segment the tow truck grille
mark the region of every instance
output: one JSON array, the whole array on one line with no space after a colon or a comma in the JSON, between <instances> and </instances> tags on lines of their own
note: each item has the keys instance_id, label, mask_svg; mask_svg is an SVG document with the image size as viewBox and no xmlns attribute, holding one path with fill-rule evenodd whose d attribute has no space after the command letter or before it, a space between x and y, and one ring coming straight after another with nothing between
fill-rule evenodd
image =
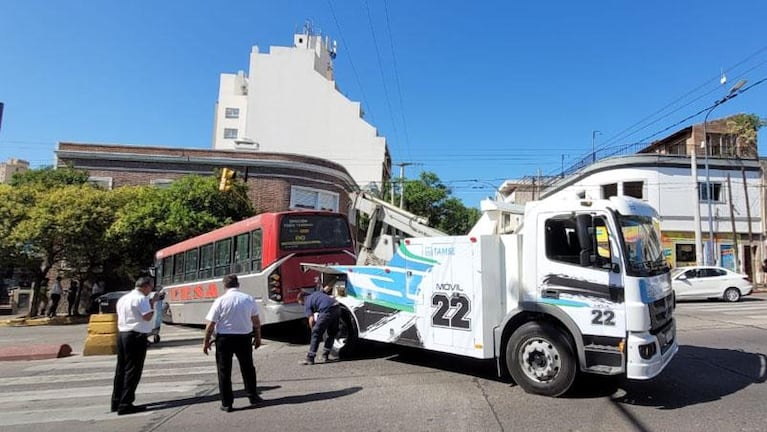
<instances>
[{"instance_id":1,"label":"tow truck grille","mask_svg":"<svg viewBox=\"0 0 767 432\"><path fill-rule=\"evenodd\" d=\"M651 330L659 330L672 320L673 310L674 305L673 302L673 294L669 294L668 296L653 302L649 305L649 310L651 321Z\"/></svg>"}]
</instances>

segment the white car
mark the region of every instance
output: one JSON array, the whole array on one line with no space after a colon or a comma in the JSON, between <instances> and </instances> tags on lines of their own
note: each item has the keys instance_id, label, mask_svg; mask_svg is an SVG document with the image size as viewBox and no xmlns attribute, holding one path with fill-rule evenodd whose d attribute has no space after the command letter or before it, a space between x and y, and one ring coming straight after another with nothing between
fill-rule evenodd
<instances>
[{"instance_id":1,"label":"white car","mask_svg":"<svg viewBox=\"0 0 767 432\"><path fill-rule=\"evenodd\" d=\"M747 276L721 267L705 266L693 266L691 267L680 267L672 271L672 286L677 299L681 300L690 299L702 299L719 298L729 302L737 302L743 297L751 294L753 287Z\"/></svg>"}]
</instances>

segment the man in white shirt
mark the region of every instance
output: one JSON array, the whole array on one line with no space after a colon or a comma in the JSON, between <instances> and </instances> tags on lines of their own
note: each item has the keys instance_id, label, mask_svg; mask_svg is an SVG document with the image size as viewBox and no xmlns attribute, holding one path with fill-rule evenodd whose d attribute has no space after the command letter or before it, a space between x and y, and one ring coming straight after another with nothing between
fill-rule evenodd
<instances>
[{"instance_id":1,"label":"man in white shirt","mask_svg":"<svg viewBox=\"0 0 767 432\"><path fill-rule=\"evenodd\" d=\"M223 282L226 292L215 300L206 317L207 322L203 346L203 351L206 356L211 346L211 337L215 329L216 357L220 393L222 404L220 409L226 412L233 412L233 397L231 377L232 356L236 354L244 384L251 406L263 401L257 393L256 378L256 372L253 362L251 347L251 341L254 350L261 345L260 326L258 307L253 297L239 291L239 284L236 274L231 274L224 277Z\"/></svg>"},{"instance_id":2,"label":"man in white shirt","mask_svg":"<svg viewBox=\"0 0 767 432\"><path fill-rule=\"evenodd\" d=\"M48 317L55 317L57 308L63 292L61 285L61 276L57 276L56 280L53 285L50 291L51 306L48 313Z\"/></svg>"},{"instance_id":3,"label":"man in white shirt","mask_svg":"<svg viewBox=\"0 0 767 432\"><path fill-rule=\"evenodd\" d=\"M116 306L118 328L117 361L111 405L111 411L121 415L129 414L144 411L147 407L133 405L135 398L135 392L141 377L147 349L147 337L153 328L152 318L154 313L153 304L154 300L147 297L153 289L153 280L149 277L139 277L135 284L135 289L119 299Z\"/></svg>"}]
</instances>

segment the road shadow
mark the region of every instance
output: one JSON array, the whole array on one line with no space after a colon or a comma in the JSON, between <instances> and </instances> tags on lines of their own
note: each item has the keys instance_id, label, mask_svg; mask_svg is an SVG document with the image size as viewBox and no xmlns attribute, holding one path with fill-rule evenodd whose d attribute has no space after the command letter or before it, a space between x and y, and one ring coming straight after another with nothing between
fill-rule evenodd
<instances>
[{"instance_id":1,"label":"road shadow","mask_svg":"<svg viewBox=\"0 0 767 432\"><path fill-rule=\"evenodd\" d=\"M200 337L192 337L184 339L176 339L168 341L164 341L162 340L158 343L149 343L149 349L157 350L161 350L165 348L177 347L193 345L202 345L203 337L199 336Z\"/></svg>"},{"instance_id":2,"label":"road shadow","mask_svg":"<svg viewBox=\"0 0 767 432\"><path fill-rule=\"evenodd\" d=\"M652 380L644 381L628 380L616 377L582 376L565 396L571 398L595 398L608 397L620 408L620 404L653 407L666 410L676 409L719 400L755 384L763 384L767 379L767 355L760 353L752 353L736 350L682 345L673 361L669 364L661 375Z\"/></svg>"},{"instance_id":3,"label":"road shadow","mask_svg":"<svg viewBox=\"0 0 767 432\"><path fill-rule=\"evenodd\" d=\"M426 367L443 371L458 373L484 379L499 381L504 379L497 375L495 359L484 360L471 358L452 354L427 351L417 348L389 345L397 349L390 349L389 358L387 360L406 364ZM380 355L379 357L387 357L384 355Z\"/></svg>"},{"instance_id":4,"label":"road shadow","mask_svg":"<svg viewBox=\"0 0 767 432\"><path fill-rule=\"evenodd\" d=\"M215 401L220 401L220 397L219 393L208 394L210 391L199 393L195 396L181 399L174 399L166 401L154 402L145 404L147 411L154 411L175 408L192 405L207 403ZM263 392L281 388L281 386L258 386L257 389L259 394L263 394ZM246 394L244 390L238 390L234 392L234 398L246 398Z\"/></svg>"},{"instance_id":5,"label":"road shadow","mask_svg":"<svg viewBox=\"0 0 767 432\"><path fill-rule=\"evenodd\" d=\"M287 396L272 399L266 398L259 404L240 407L235 407L232 411L239 411L279 405L291 405L307 403L323 400L333 399L350 395L361 391L362 387L356 386L338 390L303 394L299 395ZM220 401L220 396L218 393L210 394L203 394L198 396L180 399L171 400L146 404L147 411L156 411L193 405ZM258 386L259 393L263 395L263 392L280 388L282 386ZM234 391L235 399L247 397L244 390Z\"/></svg>"},{"instance_id":6,"label":"road shadow","mask_svg":"<svg viewBox=\"0 0 767 432\"><path fill-rule=\"evenodd\" d=\"M324 400L334 399L347 396L361 391L364 388L360 386L354 386L343 389L330 391L310 393L301 395L288 396L271 399L264 399L264 401L252 406L238 407L234 408L234 411L256 409L270 406L285 405L291 405L307 403Z\"/></svg>"}]
</instances>

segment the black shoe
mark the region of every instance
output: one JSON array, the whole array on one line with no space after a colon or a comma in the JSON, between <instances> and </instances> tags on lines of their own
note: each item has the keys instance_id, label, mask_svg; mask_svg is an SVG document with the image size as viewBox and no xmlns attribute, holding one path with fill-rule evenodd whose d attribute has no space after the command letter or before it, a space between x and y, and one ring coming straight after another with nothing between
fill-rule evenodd
<instances>
[{"instance_id":1,"label":"black shoe","mask_svg":"<svg viewBox=\"0 0 767 432\"><path fill-rule=\"evenodd\" d=\"M251 397L250 396L249 401L251 405L255 405L263 402L264 401L260 396L256 395L256 396Z\"/></svg>"},{"instance_id":2,"label":"black shoe","mask_svg":"<svg viewBox=\"0 0 767 432\"><path fill-rule=\"evenodd\" d=\"M139 406L129 405L124 407L118 408L117 413L117 415L125 415L137 413L141 412L146 411L146 407L144 406Z\"/></svg>"},{"instance_id":3,"label":"black shoe","mask_svg":"<svg viewBox=\"0 0 767 432\"><path fill-rule=\"evenodd\" d=\"M233 411L233 407L231 406L221 405L219 408L220 410L225 412L230 413Z\"/></svg>"},{"instance_id":4,"label":"black shoe","mask_svg":"<svg viewBox=\"0 0 767 432\"><path fill-rule=\"evenodd\" d=\"M314 358L310 358L308 357L300 363L303 365L314 365L315 363Z\"/></svg>"}]
</instances>

